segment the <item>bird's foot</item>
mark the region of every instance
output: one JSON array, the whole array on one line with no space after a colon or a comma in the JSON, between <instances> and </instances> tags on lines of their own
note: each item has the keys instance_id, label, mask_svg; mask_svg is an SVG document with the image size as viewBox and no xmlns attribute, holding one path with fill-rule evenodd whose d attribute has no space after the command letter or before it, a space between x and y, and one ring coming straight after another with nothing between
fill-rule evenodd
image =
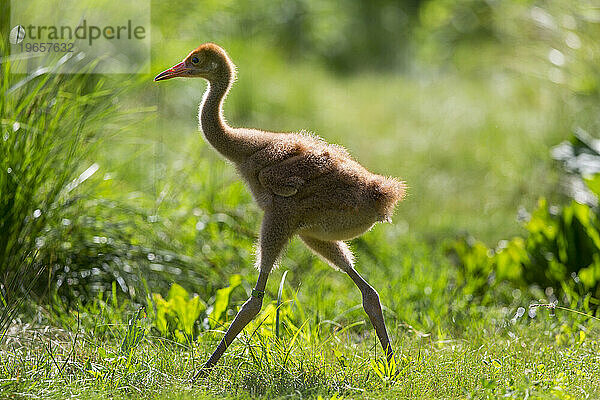
<instances>
[{"instance_id":1,"label":"bird's foot","mask_svg":"<svg viewBox=\"0 0 600 400\"><path fill-rule=\"evenodd\" d=\"M215 366L209 362L207 362L193 377L190 382L191 384L195 383L199 380L201 380L207 377L213 368Z\"/></svg>"}]
</instances>

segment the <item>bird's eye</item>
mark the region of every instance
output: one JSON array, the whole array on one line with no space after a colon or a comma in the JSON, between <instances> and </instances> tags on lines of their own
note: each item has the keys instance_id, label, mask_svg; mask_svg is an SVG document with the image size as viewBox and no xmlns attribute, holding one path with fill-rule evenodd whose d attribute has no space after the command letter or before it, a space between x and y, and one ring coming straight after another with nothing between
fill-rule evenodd
<instances>
[{"instance_id":1,"label":"bird's eye","mask_svg":"<svg viewBox=\"0 0 600 400\"><path fill-rule=\"evenodd\" d=\"M195 64L197 64L199 61L198 57L193 57L192 59L192 63Z\"/></svg>"}]
</instances>

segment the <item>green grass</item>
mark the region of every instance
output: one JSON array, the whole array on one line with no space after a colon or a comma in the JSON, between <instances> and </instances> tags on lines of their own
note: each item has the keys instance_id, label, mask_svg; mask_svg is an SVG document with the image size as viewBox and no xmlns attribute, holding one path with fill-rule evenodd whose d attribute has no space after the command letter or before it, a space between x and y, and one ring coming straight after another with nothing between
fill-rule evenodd
<instances>
[{"instance_id":1,"label":"green grass","mask_svg":"<svg viewBox=\"0 0 600 400\"><path fill-rule=\"evenodd\" d=\"M188 381L223 336L221 329L203 332L193 344L179 344L158 336L147 317L136 323L146 335L131 351L121 345L128 331L127 319L133 317L133 312L109 299L68 314L40 314L41 327L14 324L0 350L0 385L8 397L79 398L229 398L386 398L546 398L569 399L600 396L597 380L600 375L598 359L600 324L587 318L557 309L555 317L546 309L538 309L534 319L518 313L518 307L528 308L529 298L512 292L513 303L481 308L452 288L449 274L436 275L444 257L413 242L414 254L404 258L396 274L386 280L383 273L367 273L381 294L396 356L395 372L386 375L381 349L360 307L359 293L348 279L319 262L312 266L311 277L301 284L294 283L294 276L285 284L282 298L280 338L275 337L274 312L281 271L276 271L269 284L263 312L233 344L210 376L192 385ZM247 293L236 293L241 299ZM62 328L43 327L48 324Z\"/></svg>"}]
</instances>

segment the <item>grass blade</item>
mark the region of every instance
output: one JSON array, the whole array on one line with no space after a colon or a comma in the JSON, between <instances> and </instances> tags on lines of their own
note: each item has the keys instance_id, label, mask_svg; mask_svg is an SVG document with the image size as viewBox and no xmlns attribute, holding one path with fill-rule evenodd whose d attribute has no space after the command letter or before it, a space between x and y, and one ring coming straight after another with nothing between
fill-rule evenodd
<instances>
[{"instance_id":1,"label":"grass blade","mask_svg":"<svg viewBox=\"0 0 600 400\"><path fill-rule=\"evenodd\" d=\"M280 313L280 308L282 296L283 288L288 271L286 270L283 274L280 283L278 291L277 305L276 310L276 319L275 323L276 329L276 338L279 338Z\"/></svg>"}]
</instances>

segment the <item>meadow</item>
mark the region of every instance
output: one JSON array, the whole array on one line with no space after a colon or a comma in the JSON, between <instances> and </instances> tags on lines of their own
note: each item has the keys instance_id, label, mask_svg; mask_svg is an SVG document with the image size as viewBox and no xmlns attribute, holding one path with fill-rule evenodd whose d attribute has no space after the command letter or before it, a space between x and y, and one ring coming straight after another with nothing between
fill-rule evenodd
<instances>
[{"instance_id":1,"label":"meadow","mask_svg":"<svg viewBox=\"0 0 600 400\"><path fill-rule=\"evenodd\" d=\"M330 142L341 144L370 171L403 178L409 186L408 198L398 206L392 224L380 224L351 244L359 272L378 290L396 356L393 364L386 363L353 281L316 258L295 238L271 275L260 315L236 339L209 377L191 384L190 379L215 348L240 305L247 299L258 275L253 266L256 236L261 214L233 169L207 145L198 130L197 111L206 84L199 80L174 80L156 84L148 74L114 75L91 74L84 62L78 75L10 73L11 57L2 56L0 89L2 117L0 173L0 337L0 398L232 398L398 399L403 398L541 398L561 399L600 398L599 233L594 174L579 174L591 201L576 203L569 179L577 176L551 157L553 147L567 140L575 146L578 129L597 137L600 84L597 5L586 2L462 2L437 0L382 4L378 19L404 9L410 22L387 33L364 23L372 8L335 8L335 2L296 2L295 12L259 1L252 7L207 1L200 16L190 16L183 1L175 7L152 2L152 71L157 73L174 64L203 41L216 41L228 50L240 73L224 107L230 124L276 131L310 130ZM369 37L330 51L331 26ZM382 57L391 52L405 55L398 60ZM372 49L382 56L370 59Z\"/></svg>"}]
</instances>

